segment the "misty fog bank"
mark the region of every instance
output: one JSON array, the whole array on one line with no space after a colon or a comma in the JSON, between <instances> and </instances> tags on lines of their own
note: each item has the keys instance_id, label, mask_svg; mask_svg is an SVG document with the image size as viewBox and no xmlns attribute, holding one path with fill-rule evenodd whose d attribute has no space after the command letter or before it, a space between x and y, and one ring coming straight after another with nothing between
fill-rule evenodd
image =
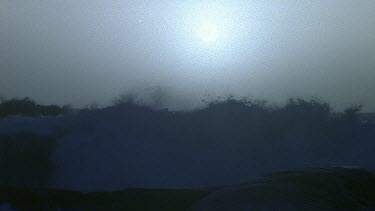
<instances>
[{"instance_id":1,"label":"misty fog bank","mask_svg":"<svg viewBox=\"0 0 375 211\"><path fill-rule=\"evenodd\" d=\"M28 96L42 103L70 104L75 107L82 107L96 102L100 105L109 105L114 97L124 93L135 92L143 96L156 87L161 87L168 95L166 105L174 109L192 108L200 105L202 99L214 99L219 96L226 97L231 94L237 97L263 98L272 102L283 103L285 98L318 96L340 110L346 105L354 103L364 104L369 111L375 111L375 103L373 95L375 74L375 1L369 0L295 1L247 1L243 0L227 1L153 1L136 0L122 1L42 1L0 0L0 94L8 98L22 98ZM209 15L216 17L213 21L225 24L220 39L211 45L202 42L195 35L195 26L205 22Z\"/></svg>"}]
</instances>

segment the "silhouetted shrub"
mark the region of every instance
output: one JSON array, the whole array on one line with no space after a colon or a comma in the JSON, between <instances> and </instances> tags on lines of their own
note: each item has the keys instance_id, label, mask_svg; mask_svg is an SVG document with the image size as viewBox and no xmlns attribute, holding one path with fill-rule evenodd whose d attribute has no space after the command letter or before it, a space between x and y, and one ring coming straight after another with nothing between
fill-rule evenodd
<instances>
[{"instance_id":1,"label":"silhouetted shrub","mask_svg":"<svg viewBox=\"0 0 375 211\"><path fill-rule=\"evenodd\" d=\"M37 104L37 103L29 98L25 98L23 99L19 99L3 100L0 105L0 118L5 117L11 115L35 116L55 116L63 114L67 112L70 108L69 106L60 107L60 106L55 105L51 105L45 106Z\"/></svg>"},{"instance_id":2,"label":"silhouetted shrub","mask_svg":"<svg viewBox=\"0 0 375 211\"><path fill-rule=\"evenodd\" d=\"M345 118L346 118L350 121L357 121L358 119L358 115L362 109L363 107L363 106L359 104L356 104L352 105L344 110L344 112Z\"/></svg>"},{"instance_id":3,"label":"silhouetted shrub","mask_svg":"<svg viewBox=\"0 0 375 211\"><path fill-rule=\"evenodd\" d=\"M193 177L201 177L195 169L205 165L207 172L224 170L233 175L252 172L273 170L283 167L300 167L322 165L356 165L371 160L374 147L375 127L370 125L364 127L358 117L359 107L350 107L344 112L334 112L328 104L317 99L289 99L285 106L269 106L266 101L246 99L239 100L232 98L210 102L206 107L189 111L179 111L157 110L138 103L134 95L123 95L116 99L113 106L102 108L94 107L80 111L61 119L63 126L63 134L69 133L68 144L79 143L83 140L88 140L81 149L74 150L77 156L96 156L95 152L99 153L94 162L100 159L99 165L103 165L105 160L112 161L118 159L132 165L126 166L121 162L122 169L131 168L138 165L137 158L143 158L139 162L152 165L154 157L161 166L173 159L172 164L167 164L163 167L177 168L181 167L182 171L192 169ZM51 172L49 157L53 145L45 145L46 137L21 135L2 137L3 142L0 148L0 155L5 156L0 163L1 170L8 168L8 173L0 176L0 182L18 185L43 185L48 179L47 175ZM24 106L37 107L36 103L25 100ZM106 155L116 151L120 153L112 158ZM242 169L237 169L231 164L239 162ZM18 158L18 154L25 155ZM105 156L100 154L106 151Z\"/></svg>"},{"instance_id":4,"label":"silhouetted shrub","mask_svg":"<svg viewBox=\"0 0 375 211\"><path fill-rule=\"evenodd\" d=\"M329 104L315 98L308 100L299 98L295 99L289 99L286 105L281 107L273 106L268 106L266 101L245 99L238 100L230 97L228 99L212 101L204 108L191 111L163 112L155 110L151 111L148 107L136 105L133 95L125 95L116 99L114 107L123 109L129 122L126 126L129 131L137 131L138 136L149 136L154 137L150 128L154 128L154 130L161 139L165 138L178 140L193 136L196 141L206 142L210 140L234 140L242 142L252 140L256 143L268 143L269 141L281 143L287 139L299 139L303 138L305 142L317 141L322 142L332 139L348 139L355 136L344 137L350 133L354 135L356 128L347 125L357 124L358 107L352 107L341 113L334 113Z\"/></svg>"}]
</instances>

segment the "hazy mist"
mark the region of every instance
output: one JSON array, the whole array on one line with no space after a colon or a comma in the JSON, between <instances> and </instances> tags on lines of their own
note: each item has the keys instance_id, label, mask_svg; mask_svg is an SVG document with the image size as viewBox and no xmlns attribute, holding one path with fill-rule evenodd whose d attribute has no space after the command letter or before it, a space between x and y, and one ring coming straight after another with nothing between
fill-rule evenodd
<instances>
[{"instance_id":1,"label":"hazy mist","mask_svg":"<svg viewBox=\"0 0 375 211\"><path fill-rule=\"evenodd\" d=\"M218 96L259 97L275 102L282 102L289 97L320 97L340 109L352 103L363 103L371 111L375 110L374 92L375 88L375 0L333 0L299 1L295 0L255 1L161 1L146 0L110 1L37 0L33 1L9 0L0 0L0 95L8 98L28 96L42 103L54 103L81 106L93 103L106 104L120 94L130 92L145 95L155 89L161 90L166 97L166 106L174 108L187 108L201 104L202 99L214 99ZM219 24L221 32L215 43L204 43L196 35L196 26L210 17Z\"/></svg>"}]
</instances>

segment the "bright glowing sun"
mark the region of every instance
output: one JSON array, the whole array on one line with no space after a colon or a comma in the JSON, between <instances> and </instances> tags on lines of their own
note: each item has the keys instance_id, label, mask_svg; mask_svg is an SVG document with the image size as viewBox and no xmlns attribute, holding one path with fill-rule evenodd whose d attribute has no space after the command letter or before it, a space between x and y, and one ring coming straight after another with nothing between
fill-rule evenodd
<instances>
[{"instance_id":1,"label":"bright glowing sun","mask_svg":"<svg viewBox=\"0 0 375 211\"><path fill-rule=\"evenodd\" d=\"M202 23L199 27L199 29L198 34L201 40L207 43L215 42L219 37L219 30L217 25L211 22L206 22L208 23Z\"/></svg>"}]
</instances>

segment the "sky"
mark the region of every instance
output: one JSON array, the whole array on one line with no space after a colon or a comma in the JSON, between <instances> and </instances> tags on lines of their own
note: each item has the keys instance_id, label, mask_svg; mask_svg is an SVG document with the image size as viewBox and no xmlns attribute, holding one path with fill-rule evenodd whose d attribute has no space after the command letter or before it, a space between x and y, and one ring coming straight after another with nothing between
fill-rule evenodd
<instances>
[{"instance_id":1,"label":"sky","mask_svg":"<svg viewBox=\"0 0 375 211\"><path fill-rule=\"evenodd\" d=\"M0 0L0 95L8 98L28 96L42 103L69 104L78 107L94 103L102 105L107 104L120 94L132 93L145 99L158 89L165 97L165 106L180 109L190 108L201 105L202 99L210 100L227 96L261 98L274 102L282 102L291 97L318 97L339 109L354 103L364 104L366 109L375 111L375 10L375 0L303 0L246 0L219 0L215 1L181 0L110 0L106 1L44 0L25 1L21 0Z\"/></svg>"}]
</instances>

